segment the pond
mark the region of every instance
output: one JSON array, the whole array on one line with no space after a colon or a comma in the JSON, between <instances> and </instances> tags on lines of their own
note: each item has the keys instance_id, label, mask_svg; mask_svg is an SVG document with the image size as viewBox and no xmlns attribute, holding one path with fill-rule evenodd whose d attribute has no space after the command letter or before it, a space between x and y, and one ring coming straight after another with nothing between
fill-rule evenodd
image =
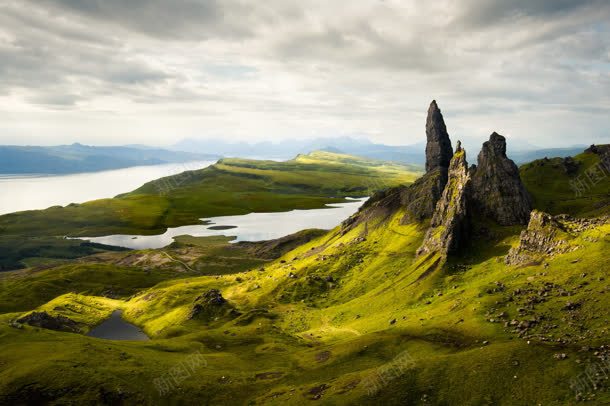
<instances>
[{"instance_id":1,"label":"pond","mask_svg":"<svg viewBox=\"0 0 610 406\"><path fill-rule=\"evenodd\" d=\"M276 239L306 229L316 228L323 229L332 229L358 210L367 198L357 198L345 203L332 204L320 209L300 210L294 210L285 212L263 213L251 213L244 215L214 217L202 220L207 224L185 226L168 229L164 234L148 236L134 235L112 235L92 238L86 237L81 238L92 242L134 249L158 249L171 244L176 236L187 235L198 237L223 235L237 237L233 242L242 241L258 241Z\"/></svg>"},{"instance_id":2,"label":"pond","mask_svg":"<svg viewBox=\"0 0 610 406\"><path fill-rule=\"evenodd\" d=\"M122 310L115 310L110 317L91 330L87 335L92 337L111 340L125 340L144 341L149 340L149 337L140 329L134 325L129 323L122 318Z\"/></svg>"}]
</instances>

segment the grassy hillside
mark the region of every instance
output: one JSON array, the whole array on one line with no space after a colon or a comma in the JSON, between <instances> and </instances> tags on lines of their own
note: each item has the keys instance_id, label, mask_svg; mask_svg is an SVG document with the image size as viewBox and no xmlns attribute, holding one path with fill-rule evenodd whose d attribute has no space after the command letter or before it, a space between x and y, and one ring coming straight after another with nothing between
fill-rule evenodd
<instances>
[{"instance_id":1,"label":"grassy hillside","mask_svg":"<svg viewBox=\"0 0 610 406\"><path fill-rule=\"evenodd\" d=\"M213 166L200 170L187 172L148 183L135 191L112 199L105 199L44 210L21 212L0 216L0 232L4 235L39 236L95 236L119 233L130 234L154 234L163 232L166 228L190 224L197 224L202 217L244 214L255 212L284 211L294 209L320 208L329 203L342 201L344 196L364 196L383 188L411 182L420 174L412 167L323 152L317 152L284 162L231 159L223 159Z\"/></svg>"},{"instance_id":2,"label":"grassy hillside","mask_svg":"<svg viewBox=\"0 0 610 406\"><path fill-rule=\"evenodd\" d=\"M606 355L608 312L609 302L606 259L610 224L601 224L573 236L569 242L575 249L564 254L547 257L547 263L518 267L504 265L504 257L518 241L520 227L486 226L486 236L476 241L470 256L454 260L447 269L435 267L437 256L414 258L426 228L415 224L401 225L402 211L383 222L370 221L343 234L339 228L296 248L271 263L248 268L243 272L212 276L185 275L110 301L99 297L99 290L78 287L76 293L60 296L38 308L53 314L64 314L89 329L115 309L124 309L125 317L145 330L154 340L146 342L114 342L29 327L13 328L6 323L17 314L0 315L0 362L11 367L0 372L0 400L7 402L34 396L38 400L92 402L100 398L154 404L190 402L236 404L298 404L319 399L324 404L435 404L560 405L576 403L576 395L569 387L573 379ZM213 318L189 318L198 295L217 288L227 300L226 311ZM169 371L188 367L188 373L160 388L159 379L173 379ZM582 394L601 404L610 401L608 391ZM135 278L125 286L143 286Z\"/></svg>"},{"instance_id":3,"label":"grassy hillside","mask_svg":"<svg viewBox=\"0 0 610 406\"><path fill-rule=\"evenodd\" d=\"M325 152L315 152L284 162L231 159L223 159L213 166L200 170L187 172L147 183L135 191L110 199L105 199L42 210L22 212L0 216L0 269L12 269L89 255L105 247L86 245L79 241L64 240L64 235L89 237L113 234L158 234L164 232L166 228L199 223L201 218L214 216L319 208L329 203L341 202L345 196L365 196L383 188L409 183L419 176L418 167L391 163Z\"/></svg>"},{"instance_id":4,"label":"grassy hillside","mask_svg":"<svg viewBox=\"0 0 610 406\"><path fill-rule=\"evenodd\" d=\"M520 171L523 182L533 198L535 208L553 214L560 214L564 213L581 216L606 214L610 213L610 163L604 163L600 161L600 155L590 152L585 152L575 156L571 161L564 158L541 159L521 166Z\"/></svg>"},{"instance_id":5,"label":"grassy hillside","mask_svg":"<svg viewBox=\"0 0 610 406\"><path fill-rule=\"evenodd\" d=\"M474 223L472 244L464 255L443 262L437 253L416 257L428 225L402 222L407 209L399 208L387 216L370 217L348 229L298 233L299 245L290 240L261 244L228 244L228 239L183 237L167 249L100 253L70 265L0 274L4 294L0 295L0 366L0 402L144 404L235 404L298 405L317 400L320 404L551 405L610 403L607 381L600 375L579 387L574 384L586 374L605 367L610 356L608 322L609 295L607 254L610 241L610 222L606 219L580 221L566 218L552 239L561 240L561 249L544 252L543 260L507 265L506 255L520 243L521 226L502 227L487 221ZM14 323L32 310L70 318L85 333L120 308L126 319L144 330L153 340L138 342L108 341ZM330 156L313 155L290 161L290 170L278 170L279 163L224 159L215 169L248 180L271 174L273 188L314 188L305 174ZM562 202L558 210L582 215L603 212L598 200L587 197L569 204L546 193L566 193L561 182L552 183L550 191L537 185L558 172L548 164L521 168L537 205ZM217 289L226 301L211 302L201 299ZM151 194L156 185L149 184L125 197ZM381 178L393 170L382 163L376 170ZM586 170L590 156L584 155L577 171ZM338 187L334 176L323 182Z\"/></svg>"}]
</instances>

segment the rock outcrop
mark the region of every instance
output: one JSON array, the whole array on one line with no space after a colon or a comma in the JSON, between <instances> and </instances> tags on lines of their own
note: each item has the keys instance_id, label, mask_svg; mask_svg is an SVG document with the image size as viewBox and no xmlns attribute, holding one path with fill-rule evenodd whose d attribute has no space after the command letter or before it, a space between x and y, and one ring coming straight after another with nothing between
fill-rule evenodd
<instances>
[{"instance_id":1,"label":"rock outcrop","mask_svg":"<svg viewBox=\"0 0 610 406\"><path fill-rule=\"evenodd\" d=\"M389 189L378 192L367 201L356 214L351 217L342 224L342 233L348 232L352 228L361 223L373 219L386 218L401 208L406 208L406 213L401 220L401 224L406 224L432 218L437 202L441 197L448 178L448 170L453 154L452 147L443 117L434 99L429 106L426 124L426 135L427 139L426 152L426 173L409 186L403 186Z\"/></svg>"},{"instance_id":2,"label":"rock outcrop","mask_svg":"<svg viewBox=\"0 0 610 406\"><path fill-rule=\"evenodd\" d=\"M438 168L448 168L453 154L453 149L451 143L442 114L435 100L433 100L429 106L426 124L426 135L427 139L426 152L426 173L431 172Z\"/></svg>"},{"instance_id":3,"label":"rock outcrop","mask_svg":"<svg viewBox=\"0 0 610 406\"><path fill-rule=\"evenodd\" d=\"M511 265L526 265L539 263L550 256L561 254L579 249L578 245L571 243L574 238L584 231L605 225L610 223L610 216L605 216L594 218L576 218L565 214L554 216L534 209L531 214L527 229L521 232L518 246L511 248L504 262Z\"/></svg>"},{"instance_id":4,"label":"rock outcrop","mask_svg":"<svg viewBox=\"0 0 610 406\"><path fill-rule=\"evenodd\" d=\"M401 186L380 191L376 193L353 215L342 223L342 233L346 233L354 227L361 223L373 220L385 220L401 208L407 211L401 220L401 224L407 224L432 218L437 202L440 198L447 180L447 168L439 168L423 175L409 186Z\"/></svg>"},{"instance_id":5,"label":"rock outcrop","mask_svg":"<svg viewBox=\"0 0 610 406\"><path fill-rule=\"evenodd\" d=\"M531 199L520 179L518 167L506 155L506 141L504 137L494 132L490 137L489 141L485 142L478 156L478 165L472 167L472 198L473 208L477 213L494 220L501 225L507 225L528 224L529 216L532 209Z\"/></svg>"},{"instance_id":6,"label":"rock outcrop","mask_svg":"<svg viewBox=\"0 0 610 406\"><path fill-rule=\"evenodd\" d=\"M200 319L206 321L213 321L234 311L233 307L226 300L218 289L212 289L200 295L196 298L189 314L189 319Z\"/></svg>"},{"instance_id":7,"label":"rock outcrop","mask_svg":"<svg viewBox=\"0 0 610 406\"><path fill-rule=\"evenodd\" d=\"M448 174L448 180L441 197L436 206L431 222L430 227L426 233L423 243L416 254L421 255L432 252L438 252L444 256L456 253L461 249L468 238L469 224L469 213L470 177L465 153L459 141L449 167Z\"/></svg>"},{"instance_id":8,"label":"rock outcrop","mask_svg":"<svg viewBox=\"0 0 610 406\"><path fill-rule=\"evenodd\" d=\"M566 252L570 249L570 245L567 239L567 230L562 222L551 215L534 209L531 214L527 229L521 232L519 246L511 248L505 260L506 264L517 265L532 264L540 262L543 256L547 256Z\"/></svg>"},{"instance_id":9,"label":"rock outcrop","mask_svg":"<svg viewBox=\"0 0 610 406\"><path fill-rule=\"evenodd\" d=\"M465 153L459 141L454 155L444 120L436 101L432 101L428 110L426 129L427 142L426 151L426 174L409 186L389 189L377 193L366 202L359 211L342 224L342 232L346 233L360 223L374 221L380 224L400 210L405 212L400 224L419 222L431 219L430 227L425 234L424 241L418 251L419 255L438 251L443 257L459 252L470 239L470 225L479 216L490 219L501 225L516 225L528 223L532 206L530 197L521 181L518 167L506 156L506 141L504 137L494 132L484 144L478 156L478 166L473 165L469 170Z\"/></svg>"},{"instance_id":10,"label":"rock outcrop","mask_svg":"<svg viewBox=\"0 0 610 406\"><path fill-rule=\"evenodd\" d=\"M16 320L19 323L42 328L59 331L76 333L80 333L81 331L77 323L73 320L62 315L53 316L48 313L43 311L44 312L33 312L22 317Z\"/></svg>"}]
</instances>

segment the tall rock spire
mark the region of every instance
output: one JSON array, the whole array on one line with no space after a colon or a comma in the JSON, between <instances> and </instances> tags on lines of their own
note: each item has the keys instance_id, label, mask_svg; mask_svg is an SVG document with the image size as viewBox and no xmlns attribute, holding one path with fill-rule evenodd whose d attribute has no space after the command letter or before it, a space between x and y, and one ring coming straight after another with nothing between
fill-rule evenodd
<instances>
[{"instance_id":1,"label":"tall rock spire","mask_svg":"<svg viewBox=\"0 0 610 406\"><path fill-rule=\"evenodd\" d=\"M461 144L458 140L457 148L451 160L448 172L448 181L441 198L436 205L429 229L426 234L422 246L417 250L418 255L426 254L430 252L438 252L443 256L457 253L465 244L469 237L469 208L470 178L465 150L461 148Z\"/></svg>"},{"instance_id":2,"label":"tall rock spire","mask_svg":"<svg viewBox=\"0 0 610 406\"><path fill-rule=\"evenodd\" d=\"M426 172L430 172L438 168L448 168L453 154L453 150L442 114L434 99L429 106L426 123L426 135L427 139L426 152Z\"/></svg>"},{"instance_id":3,"label":"tall rock spire","mask_svg":"<svg viewBox=\"0 0 610 406\"><path fill-rule=\"evenodd\" d=\"M506 138L495 132L491 134L489 141L484 143L481 151L478 156L478 165L473 169L472 178L473 202L478 212L502 225L508 225L527 224L532 207L531 200L520 178L519 170L515 163L506 156Z\"/></svg>"}]
</instances>

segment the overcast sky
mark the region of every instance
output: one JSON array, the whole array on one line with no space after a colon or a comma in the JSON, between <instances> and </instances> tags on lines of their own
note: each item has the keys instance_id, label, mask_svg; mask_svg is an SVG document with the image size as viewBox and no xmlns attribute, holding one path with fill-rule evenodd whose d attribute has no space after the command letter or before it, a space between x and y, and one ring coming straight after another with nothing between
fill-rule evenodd
<instances>
[{"instance_id":1,"label":"overcast sky","mask_svg":"<svg viewBox=\"0 0 610 406\"><path fill-rule=\"evenodd\" d=\"M300 0L2 0L0 7L0 144L55 144L60 143L117 144L142 143L166 146L186 137L219 137L238 140L277 139L358 134L379 142L404 145L424 141L425 110L432 99L436 99L443 112L452 139L482 139L495 130L518 142L544 146L610 142L610 0L432 0Z\"/></svg>"}]
</instances>

